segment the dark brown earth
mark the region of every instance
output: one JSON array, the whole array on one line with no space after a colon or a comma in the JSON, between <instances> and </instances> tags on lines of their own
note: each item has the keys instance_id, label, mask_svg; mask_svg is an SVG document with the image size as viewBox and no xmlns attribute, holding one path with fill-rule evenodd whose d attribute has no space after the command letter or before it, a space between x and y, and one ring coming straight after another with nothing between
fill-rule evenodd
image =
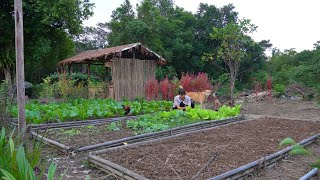
<instances>
[{"instance_id":1,"label":"dark brown earth","mask_svg":"<svg viewBox=\"0 0 320 180\"><path fill-rule=\"evenodd\" d=\"M110 154L102 154L101 156L150 179L191 179L211 157L217 155L217 158L208 167L206 171L199 176L199 179L205 179L217 175L245 164L275 152L279 150L278 145L281 140L287 137L291 137L299 141L312 135L320 133L320 122L298 121L268 118L261 118L257 120L253 120L216 128L197 133L193 133L175 138L152 143L145 145L120 151L115 151Z\"/></svg>"},{"instance_id":2,"label":"dark brown earth","mask_svg":"<svg viewBox=\"0 0 320 180\"><path fill-rule=\"evenodd\" d=\"M301 178L302 176L306 174L313 169L310 165L311 164L316 162L316 160L320 158L320 143L319 139L317 143L312 144L307 148L311 153L310 155L306 156L298 155L300 156L289 156L288 158L284 159L281 161L275 166L259 173L259 175L253 177L247 178L246 179L266 180L275 179L288 180ZM317 179L317 176L312 179Z\"/></svg>"},{"instance_id":3,"label":"dark brown earth","mask_svg":"<svg viewBox=\"0 0 320 180\"><path fill-rule=\"evenodd\" d=\"M101 125L94 125L96 126L91 125L82 127L62 130L60 129L56 129L48 130L45 132L41 132L40 134L48 138L56 141L70 147L81 147L96 144L105 142L117 139L125 138L126 137L133 136L134 132L129 129L126 128L126 125L124 121L121 128L117 131L113 131L108 129L109 124Z\"/></svg>"}]
</instances>

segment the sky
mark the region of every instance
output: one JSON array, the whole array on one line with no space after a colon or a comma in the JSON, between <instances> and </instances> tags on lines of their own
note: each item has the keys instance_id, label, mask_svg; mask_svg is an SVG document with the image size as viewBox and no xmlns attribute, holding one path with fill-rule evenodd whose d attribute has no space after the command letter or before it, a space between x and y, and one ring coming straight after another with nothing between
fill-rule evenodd
<instances>
[{"instance_id":1,"label":"sky","mask_svg":"<svg viewBox=\"0 0 320 180\"><path fill-rule=\"evenodd\" d=\"M298 52L305 50L313 50L313 44L320 40L320 22L319 24L320 13L319 9L320 5L320 0L174 0L176 6L182 7L187 11L194 13L196 13L198 6L200 2L219 7L232 3L235 7L235 11L239 12L239 17L242 18L250 19L252 23L258 26L257 31L250 35L256 41L269 40L274 46L282 51L293 48ZM94 14L90 19L84 22L84 25L89 26L94 26L99 22L106 22L110 20L111 13L125 1L123 0L91 0L89 1L95 3ZM130 0L133 6L133 7L142 0Z\"/></svg>"}]
</instances>

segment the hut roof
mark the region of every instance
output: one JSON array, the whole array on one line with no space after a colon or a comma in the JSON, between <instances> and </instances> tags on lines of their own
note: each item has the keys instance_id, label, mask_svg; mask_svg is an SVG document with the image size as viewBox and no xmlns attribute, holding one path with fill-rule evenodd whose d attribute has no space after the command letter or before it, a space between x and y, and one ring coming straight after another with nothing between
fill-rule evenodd
<instances>
[{"instance_id":1,"label":"hut roof","mask_svg":"<svg viewBox=\"0 0 320 180\"><path fill-rule=\"evenodd\" d=\"M159 55L147 48L142 45L138 41L138 43L129 44L120 46L113 47L102 49L84 51L77 55L66 59L59 62L58 65L60 66L64 65L77 64L99 63L103 63L110 60L115 57L120 58L133 58L133 55L135 59L154 60L159 62L157 63L164 64L165 60Z\"/></svg>"}]
</instances>

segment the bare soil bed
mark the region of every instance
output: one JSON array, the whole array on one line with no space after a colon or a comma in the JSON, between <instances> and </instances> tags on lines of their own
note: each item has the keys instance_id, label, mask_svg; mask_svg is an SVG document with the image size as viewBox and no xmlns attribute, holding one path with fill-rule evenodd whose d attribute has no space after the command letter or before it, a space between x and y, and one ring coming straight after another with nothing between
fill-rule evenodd
<instances>
[{"instance_id":1,"label":"bare soil bed","mask_svg":"<svg viewBox=\"0 0 320 180\"><path fill-rule=\"evenodd\" d=\"M120 165L150 179L191 179L213 156L217 156L216 158L199 177L199 179L205 179L222 173L253 161L279 150L278 145L281 140L287 137L291 137L299 141L316 134L320 132L320 122L287 120L270 118L259 118L259 119L223 126L200 132L192 133L174 138L151 143L137 147L113 151L112 153L100 154L100 156Z\"/></svg>"},{"instance_id":2,"label":"bare soil bed","mask_svg":"<svg viewBox=\"0 0 320 180\"><path fill-rule=\"evenodd\" d=\"M288 100L284 100L274 99L271 101L266 100L264 101L256 101L243 103L241 113L244 114L255 114L259 115L278 116L285 118L303 119L320 120L320 107L316 105L316 103L312 101L304 101Z\"/></svg>"},{"instance_id":3,"label":"bare soil bed","mask_svg":"<svg viewBox=\"0 0 320 180\"><path fill-rule=\"evenodd\" d=\"M126 123L124 121L120 130L111 130L107 127L111 124L97 125L92 125L80 127L69 129L50 129L44 132L38 133L41 135L47 138L52 139L58 142L68 146L71 147L80 147L101 143L108 141L119 139L132 136L134 135L134 132L126 127Z\"/></svg>"},{"instance_id":4,"label":"bare soil bed","mask_svg":"<svg viewBox=\"0 0 320 180\"><path fill-rule=\"evenodd\" d=\"M287 158L279 162L277 165L267 169L266 170L259 173L259 175L248 178L245 179L248 179L264 180L277 179L285 180L298 179L302 177L302 176L306 174L313 169L310 165L311 164L316 162L316 160L320 158L320 143L319 139L316 143L312 144L307 148L311 153L311 155L305 156L290 156ZM312 178L317 180L317 177Z\"/></svg>"}]
</instances>

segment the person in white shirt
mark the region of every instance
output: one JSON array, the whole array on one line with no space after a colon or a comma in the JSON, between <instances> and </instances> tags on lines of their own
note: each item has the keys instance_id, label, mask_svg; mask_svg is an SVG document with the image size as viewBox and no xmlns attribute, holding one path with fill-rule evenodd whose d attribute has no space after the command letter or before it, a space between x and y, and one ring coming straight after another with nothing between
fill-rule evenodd
<instances>
[{"instance_id":1,"label":"person in white shirt","mask_svg":"<svg viewBox=\"0 0 320 180\"><path fill-rule=\"evenodd\" d=\"M178 95L174 97L173 109L179 109L184 111L186 110L186 106L191 106L191 108L194 108L194 103L192 99L188 96L186 95L186 91L182 88L180 88L178 92L179 93Z\"/></svg>"}]
</instances>

